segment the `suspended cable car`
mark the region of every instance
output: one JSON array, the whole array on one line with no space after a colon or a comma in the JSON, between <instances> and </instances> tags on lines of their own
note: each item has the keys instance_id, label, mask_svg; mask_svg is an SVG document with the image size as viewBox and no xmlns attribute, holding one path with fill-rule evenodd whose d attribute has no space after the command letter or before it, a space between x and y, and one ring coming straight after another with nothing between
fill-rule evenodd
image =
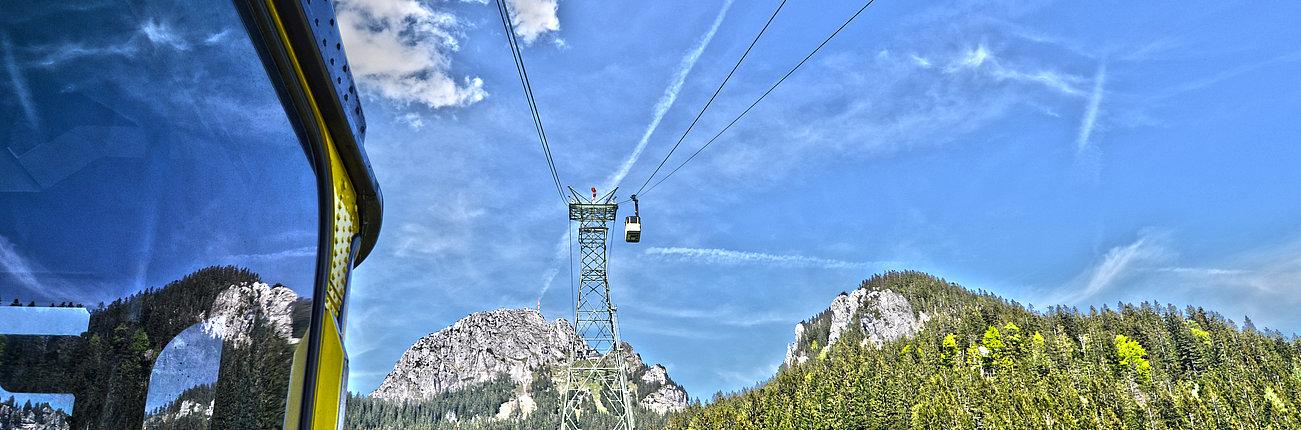
<instances>
[{"instance_id":1,"label":"suspended cable car","mask_svg":"<svg viewBox=\"0 0 1301 430\"><path fill-rule=\"evenodd\" d=\"M626 242L633 243L637 243L640 241L641 233L641 226L639 214L639 206L637 197L635 194L630 197L634 204L635 215L626 217L625 224L625 236Z\"/></svg>"}]
</instances>

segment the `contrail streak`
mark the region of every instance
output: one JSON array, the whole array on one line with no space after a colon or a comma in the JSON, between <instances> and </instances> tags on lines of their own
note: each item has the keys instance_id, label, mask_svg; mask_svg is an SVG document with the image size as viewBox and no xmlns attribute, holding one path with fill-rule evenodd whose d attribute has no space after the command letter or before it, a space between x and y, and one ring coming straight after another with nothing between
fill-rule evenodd
<instances>
[{"instance_id":1,"label":"contrail streak","mask_svg":"<svg viewBox=\"0 0 1301 430\"><path fill-rule=\"evenodd\" d=\"M687 77L702 54L714 37L734 0L727 0L713 22L710 28L690 51L683 57L670 83L656 104L653 117L633 151L622 164L617 172L607 179L605 188L607 190L619 185L639 158L648 142L664 116L674 103L685 82ZM560 236L556 249L555 263L558 267L566 264L570 243L566 232ZM543 274L539 297L544 296L551 286L559 271L553 269Z\"/></svg>"},{"instance_id":2,"label":"contrail streak","mask_svg":"<svg viewBox=\"0 0 1301 430\"><path fill-rule=\"evenodd\" d=\"M611 189L620 184L640 157L649 141L666 113L671 108L684 84L687 77L715 35L732 4L732 0L728 0L719 12L710 28L691 50L683 57L670 83L656 104L653 117L633 151L620 167L618 171L607 180L605 189Z\"/></svg>"},{"instance_id":3,"label":"contrail streak","mask_svg":"<svg viewBox=\"0 0 1301 430\"><path fill-rule=\"evenodd\" d=\"M1106 77L1106 66L1104 62L1099 68L1094 80L1094 86L1087 105L1085 113L1081 121L1080 129L1077 138L1077 151L1083 151L1088 147L1091 134L1096 122L1096 119L1103 96L1103 88Z\"/></svg>"}]
</instances>

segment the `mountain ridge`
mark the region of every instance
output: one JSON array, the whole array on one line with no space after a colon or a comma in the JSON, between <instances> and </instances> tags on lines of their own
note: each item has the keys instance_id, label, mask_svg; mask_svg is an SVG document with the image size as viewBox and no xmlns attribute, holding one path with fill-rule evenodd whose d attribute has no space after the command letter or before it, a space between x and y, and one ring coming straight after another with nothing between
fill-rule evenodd
<instances>
[{"instance_id":1,"label":"mountain ridge","mask_svg":"<svg viewBox=\"0 0 1301 430\"><path fill-rule=\"evenodd\" d=\"M410 423L433 421L451 423L478 422L521 423L525 420L546 421L534 413L541 410L548 417L559 410L560 396L559 387L563 382L563 367L572 348L588 348L576 334L568 321L562 318L549 322L538 310L504 308L473 313L417 340L402 355L380 385L367 396L350 396L350 407L357 411L348 418L355 428L385 428L402 425L391 422L384 411L411 409L415 404L421 411L407 417ZM667 368L661 364L647 364L628 342L623 342L626 367L635 405L642 416L659 415L648 419L658 421L665 414L684 409L689 401L686 391L669 376Z\"/></svg>"},{"instance_id":2,"label":"mountain ridge","mask_svg":"<svg viewBox=\"0 0 1301 430\"><path fill-rule=\"evenodd\" d=\"M923 272L901 271L882 273L862 282L854 292L838 295L828 309L797 325L795 342L788 348L787 361L771 379L751 389L719 397L708 405L693 405L668 419L667 429L758 428L928 428L1137 429L1301 428L1301 338L1256 329L1247 322L1241 328L1220 314L1198 307L1179 308L1147 302L1081 310L1061 305L1040 311L980 290L971 290ZM879 297L903 296L912 312L898 303L879 303Z\"/></svg>"}]
</instances>

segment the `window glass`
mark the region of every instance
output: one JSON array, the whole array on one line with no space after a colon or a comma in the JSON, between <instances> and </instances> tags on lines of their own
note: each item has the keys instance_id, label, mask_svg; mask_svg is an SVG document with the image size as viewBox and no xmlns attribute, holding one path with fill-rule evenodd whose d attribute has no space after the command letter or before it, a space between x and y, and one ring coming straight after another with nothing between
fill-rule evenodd
<instances>
[{"instance_id":1,"label":"window glass","mask_svg":"<svg viewBox=\"0 0 1301 430\"><path fill-rule=\"evenodd\" d=\"M233 5L229 2L76 2L8 2L0 19L0 157L0 428L223 428L238 429L280 427L293 353L308 324L317 244L317 210L314 173Z\"/></svg>"}]
</instances>

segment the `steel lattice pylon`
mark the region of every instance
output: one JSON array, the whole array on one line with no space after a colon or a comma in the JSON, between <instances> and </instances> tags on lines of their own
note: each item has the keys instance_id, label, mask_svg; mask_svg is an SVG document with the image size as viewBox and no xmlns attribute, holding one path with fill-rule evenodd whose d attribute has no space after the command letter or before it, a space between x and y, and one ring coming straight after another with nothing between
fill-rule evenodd
<instances>
[{"instance_id":1,"label":"steel lattice pylon","mask_svg":"<svg viewBox=\"0 0 1301 430\"><path fill-rule=\"evenodd\" d=\"M617 309L610 300L607 266L607 251L608 224L616 219L618 205L613 202L613 191L598 199L593 188L593 196L589 201L570 188L572 199L569 206L570 221L578 221L578 243L580 251L580 272L574 317L576 333L584 342L571 348L566 368L566 381L562 389L564 401L559 430L579 430L578 416L588 410L588 405L605 411L617 420L610 429L631 430L635 427L624 351L618 334Z\"/></svg>"}]
</instances>

